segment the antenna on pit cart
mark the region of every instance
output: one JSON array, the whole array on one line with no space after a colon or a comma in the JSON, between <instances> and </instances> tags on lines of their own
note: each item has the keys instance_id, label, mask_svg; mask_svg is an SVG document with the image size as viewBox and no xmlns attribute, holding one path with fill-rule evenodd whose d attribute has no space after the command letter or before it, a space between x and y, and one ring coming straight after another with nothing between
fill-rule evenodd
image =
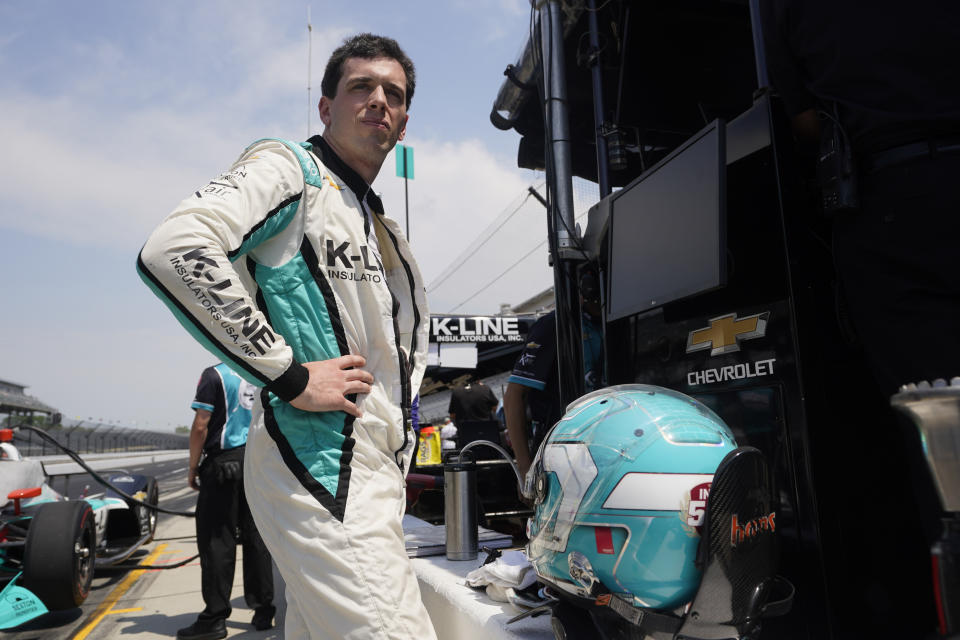
<instances>
[{"instance_id":1,"label":"antenna on pit cart","mask_svg":"<svg viewBox=\"0 0 960 640\"><path fill-rule=\"evenodd\" d=\"M311 93L311 85L312 45L311 7L308 3L307 10L308 47L307 74L307 87L308 101L307 124L307 131L306 138L309 138L311 134L311 114L313 107Z\"/></svg>"}]
</instances>

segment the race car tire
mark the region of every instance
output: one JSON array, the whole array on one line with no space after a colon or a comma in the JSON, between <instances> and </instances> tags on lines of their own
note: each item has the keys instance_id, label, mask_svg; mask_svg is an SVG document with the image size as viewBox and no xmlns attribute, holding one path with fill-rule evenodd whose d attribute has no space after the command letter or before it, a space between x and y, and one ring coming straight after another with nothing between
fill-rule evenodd
<instances>
[{"instance_id":1,"label":"race car tire","mask_svg":"<svg viewBox=\"0 0 960 640\"><path fill-rule=\"evenodd\" d=\"M50 610L70 609L81 605L88 596L93 577L96 545L93 510L86 501L50 502L42 506L31 520L24 549L22 585L37 595Z\"/></svg>"},{"instance_id":2,"label":"race car tire","mask_svg":"<svg viewBox=\"0 0 960 640\"><path fill-rule=\"evenodd\" d=\"M159 497L158 485L155 478L149 477L147 484L145 502L154 506L158 505ZM158 518L158 511L151 509L147 513L149 536L147 542L152 541L156 530Z\"/></svg>"}]
</instances>

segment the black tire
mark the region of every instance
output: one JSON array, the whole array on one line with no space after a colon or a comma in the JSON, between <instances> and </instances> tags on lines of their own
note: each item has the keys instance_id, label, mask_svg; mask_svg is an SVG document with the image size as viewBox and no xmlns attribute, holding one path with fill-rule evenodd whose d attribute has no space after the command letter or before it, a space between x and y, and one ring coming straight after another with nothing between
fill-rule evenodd
<instances>
[{"instance_id":1,"label":"black tire","mask_svg":"<svg viewBox=\"0 0 960 640\"><path fill-rule=\"evenodd\" d=\"M31 520L24 550L23 569L23 585L39 597L50 610L70 609L81 605L88 596L93 577L96 546L94 515L91 506L84 501L51 502L42 506Z\"/></svg>"},{"instance_id":2,"label":"black tire","mask_svg":"<svg viewBox=\"0 0 960 640\"><path fill-rule=\"evenodd\" d=\"M145 502L152 505L157 506L159 501L159 494L157 480L151 476L147 482ZM140 507L146 511L145 516L147 523L147 528L149 535L148 542L152 541L157 528L158 516L158 512L154 509L147 509Z\"/></svg>"}]
</instances>

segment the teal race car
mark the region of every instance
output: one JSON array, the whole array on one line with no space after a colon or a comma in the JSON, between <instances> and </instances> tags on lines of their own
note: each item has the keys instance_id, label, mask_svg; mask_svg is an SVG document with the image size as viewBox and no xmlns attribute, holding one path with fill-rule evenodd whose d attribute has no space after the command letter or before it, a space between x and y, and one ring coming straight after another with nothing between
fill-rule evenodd
<instances>
[{"instance_id":1,"label":"teal race car","mask_svg":"<svg viewBox=\"0 0 960 640\"><path fill-rule=\"evenodd\" d=\"M157 511L146 505L157 505L159 494L156 480L148 476L120 472L107 475L106 479L116 490L109 488L103 493L73 500L64 497L50 486L39 461L20 458L7 438L0 459L0 587L0 629L17 626L50 610L69 609L81 605L88 596L95 569L118 564L131 556L139 547L153 539L157 523ZM5 435L0 429L0 440Z\"/></svg>"}]
</instances>

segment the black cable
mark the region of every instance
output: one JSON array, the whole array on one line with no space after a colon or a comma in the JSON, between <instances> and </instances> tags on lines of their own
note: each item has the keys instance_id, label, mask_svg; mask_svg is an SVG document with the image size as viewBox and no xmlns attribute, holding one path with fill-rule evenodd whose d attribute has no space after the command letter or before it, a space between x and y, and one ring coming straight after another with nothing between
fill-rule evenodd
<instances>
[{"instance_id":1,"label":"black cable","mask_svg":"<svg viewBox=\"0 0 960 640\"><path fill-rule=\"evenodd\" d=\"M26 429L36 433L44 439L60 449L85 470L98 482L104 486L109 488L124 498L134 503L152 510L172 515L187 517L195 517L195 512L186 512L170 510L148 503L139 500L119 489L106 480L85 463L79 455L62 444L48 434L41 430L31 426L25 425L14 426L13 429Z\"/></svg>"},{"instance_id":2,"label":"black cable","mask_svg":"<svg viewBox=\"0 0 960 640\"><path fill-rule=\"evenodd\" d=\"M541 242L504 270L491 281L485 285L468 298L450 309L450 313L456 310L472 300L502 278L514 268L543 246L546 240Z\"/></svg>"},{"instance_id":3,"label":"black cable","mask_svg":"<svg viewBox=\"0 0 960 640\"><path fill-rule=\"evenodd\" d=\"M115 569L139 569L164 570L178 568L183 566L199 558L200 554L198 553L193 556L182 561L176 563L161 565L153 565L135 564L131 565L125 564L120 564L112 565L104 568Z\"/></svg>"},{"instance_id":4,"label":"black cable","mask_svg":"<svg viewBox=\"0 0 960 640\"><path fill-rule=\"evenodd\" d=\"M590 11L598 13L603 9L609 4L610 4L611 0L606 0L603 4L596 8L591 10L588 6L583 9L586 11Z\"/></svg>"},{"instance_id":5,"label":"black cable","mask_svg":"<svg viewBox=\"0 0 960 640\"><path fill-rule=\"evenodd\" d=\"M451 313L455 311L478 296L502 278L536 252L548 242L549 238L540 242L517 260L496 276L489 282L474 293L469 297L453 307L448 311ZM598 270L600 267L599 258L596 260L588 260L588 264L593 264ZM533 191L534 195L548 208L548 203L535 191Z\"/></svg>"},{"instance_id":6,"label":"black cable","mask_svg":"<svg viewBox=\"0 0 960 640\"><path fill-rule=\"evenodd\" d=\"M526 196L514 210L503 219L499 218L495 221L496 227L489 235L469 247L466 251L456 258L457 265L448 271L441 274L437 280L428 285L426 289L427 293L433 292L442 284L454 274L465 266L466 262L475 255L486 243L490 241L497 232L502 229L509 220L518 212L523 208L530 196L529 192Z\"/></svg>"}]
</instances>

